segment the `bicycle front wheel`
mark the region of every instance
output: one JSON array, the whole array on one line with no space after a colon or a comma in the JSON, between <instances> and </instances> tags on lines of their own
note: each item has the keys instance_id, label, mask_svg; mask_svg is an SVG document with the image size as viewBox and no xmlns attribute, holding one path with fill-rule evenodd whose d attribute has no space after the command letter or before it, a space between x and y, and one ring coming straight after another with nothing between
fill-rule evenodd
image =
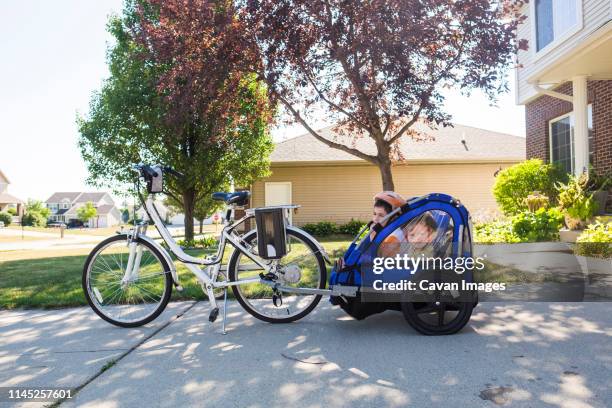
<instances>
[{"instance_id":1,"label":"bicycle front wheel","mask_svg":"<svg viewBox=\"0 0 612 408\"><path fill-rule=\"evenodd\" d=\"M164 309L169 301L172 289L172 279L169 265L159 251L147 241L140 239L135 240L136 248L130 261L130 249L128 245L128 237L125 233L106 239L96 246L87 259L83 271L82 284L85 296L90 306L101 318L110 323L122 327L135 327L143 325L155 319Z\"/></svg>"},{"instance_id":2,"label":"bicycle front wheel","mask_svg":"<svg viewBox=\"0 0 612 408\"><path fill-rule=\"evenodd\" d=\"M286 291L276 294L276 304L274 299L275 294L270 286L259 282L231 286L236 298L245 310L258 319L272 323L286 323L300 319L312 311L320 301L322 295L306 294ZM326 284L327 273L324 259L317 246L310 238L296 230L287 230L288 248L288 253L278 261L277 270L278 282L285 287L324 289ZM228 266L230 281L258 278L260 273L267 273L261 267L239 251L235 249ZM251 231L243 239L256 251L257 247L257 239L255 231Z\"/></svg>"}]
</instances>

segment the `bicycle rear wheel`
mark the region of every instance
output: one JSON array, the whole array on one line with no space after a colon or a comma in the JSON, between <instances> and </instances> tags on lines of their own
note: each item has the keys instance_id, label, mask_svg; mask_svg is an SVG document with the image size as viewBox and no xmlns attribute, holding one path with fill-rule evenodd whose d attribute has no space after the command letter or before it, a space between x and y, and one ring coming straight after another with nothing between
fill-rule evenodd
<instances>
[{"instance_id":1,"label":"bicycle rear wheel","mask_svg":"<svg viewBox=\"0 0 612 408\"><path fill-rule=\"evenodd\" d=\"M286 323L300 319L312 311L320 301L321 295L284 292L280 293L281 297L275 304L273 299L274 293L271 286L258 282L232 286L232 290L236 298L245 310L258 319L272 323ZM307 236L295 230L287 230L288 240L288 253L278 261L278 282L285 287L293 287L319 289L325 289L327 277L325 262L315 243ZM233 281L259 277L260 272L265 274L265 270L239 251L235 249L228 265L229 280ZM243 239L256 250L257 246L257 239L255 231L251 231Z\"/></svg>"},{"instance_id":2,"label":"bicycle rear wheel","mask_svg":"<svg viewBox=\"0 0 612 408\"><path fill-rule=\"evenodd\" d=\"M96 246L87 259L83 270L82 285L85 296L91 308L104 320L119 327L136 327L148 323L157 317L164 309L169 301L172 289L172 280L169 266L165 259L153 245L139 238L135 241L137 245L136 252L140 252L141 256L135 257L132 267L134 272L130 278L126 280L126 272L129 256L128 237L125 233L106 239Z\"/></svg>"}]
</instances>

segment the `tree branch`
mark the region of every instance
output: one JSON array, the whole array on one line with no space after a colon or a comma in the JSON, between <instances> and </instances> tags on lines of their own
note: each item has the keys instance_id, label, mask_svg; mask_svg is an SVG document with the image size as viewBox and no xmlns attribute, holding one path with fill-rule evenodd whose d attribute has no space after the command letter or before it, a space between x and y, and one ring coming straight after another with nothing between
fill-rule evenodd
<instances>
[{"instance_id":1,"label":"tree branch","mask_svg":"<svg viewBox=\"0 0 612 408\"><path fill-rule=\"evenodd\" d=\"M357 73L353 72L347 59L344 50L339 45L333 35L329 38L334 48L334 53L337 59L340 63L347 77L354 88L361 106L366 112L371 129L378 124L377 116L372 107L369 103L368 98L359 82L359 69L357 65L355 66L357 69ZM333 24L331 6L327 0L325 6L327 17L328 32L333 32ZM372 132L370 132L370 137L373 137Z\"/></svg>"},{"instance_id":2,"label":"tree branch","mask_svg":"<svg viewBox=\"0 0 612 408\"><path fill-rule=\"evenodd\" d=\"M463 53L465 42L465 38L462 38L461 44L459 45L457 53L453 59L447 64L447 68L441 72L439 76L431 82L429 89L424 98L422 98L419 108L410 121L401 128L393 137L388 140L388 143L391 144L405 133L419 118L419 116L425 104L431 95L436 85L443 77L445 73L450 71L455 63L458 61Z\"/></svg>"},{"instance_id":3,"label":"tree branch","mask_svg":"<svg viewBox=\"0 0 612 408\"><path fill-rule=\"evenodd\" d=\"M423 108L424 103L426 98L423 98L418 110L417 111L413 116L411 120L406 123L396 134L387 141L386 142L390 145L396 140L404 134L419 118L419 116Z\"/></svg>"},{"instance_id":4,"label":"tree branch","mask_svg":"<svg viewBox=\"0 0 612 408\"><path fill-rule=\"evenodd\" d=\"M283 104L293 115L296 120L305 127L310 134L318 140L330 147L344 151L355 156L377 165L378 158L364 153L356 149L351 148L342 144L334 142L323 137L310 127L297 110L280 94L276 93L277 96Z\"/></svg>"},{"instance_id":5,"label":"tree branch","mask_svg":"<svg viewBox=\"0 0 612 408\"><path fill-rule=\"evenodd\" d=\"M319 96L327 103L335 109L342 113L355 123L361 128L371 134L371 129L360 121L353 115L338 105L328 99L319 88L314 81L310 75L306 72L306 68L302 65L302 69L305 73L306 77L313 87Z\"/></svg>"},{"instance_id":6,"label":"tree branch","mask_svg":"<svg viewBox=\"0 0 612 408\"><path fill-rule=\"evenodd\" d=\"M167 190L165 194L169 196L177 202L180 203L182 203L182 199L180 199L173 193L169 190Z\"/></svg>"},{"instance_id":7,"label":"tree branch","mask_svg":"<svg viewBox=\"0 0 612 408\"><path fill-rule=\"evenodd\" d=\"M389 129L391 122L391 115L387 112L385 111L384 115L386 120L385 127L382 134L383 138L384 139Z\"/></svg>"}]
</instances>

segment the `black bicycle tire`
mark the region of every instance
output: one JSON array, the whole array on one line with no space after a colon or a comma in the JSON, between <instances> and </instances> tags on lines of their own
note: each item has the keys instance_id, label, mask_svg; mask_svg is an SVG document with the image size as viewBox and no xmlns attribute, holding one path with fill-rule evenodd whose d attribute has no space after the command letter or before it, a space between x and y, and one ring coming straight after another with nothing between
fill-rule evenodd
<instances>
[{"instance_id":1,"label":"black bicycle tire","mask_svg":"<svg viewBox=\"0 0 612 408\"><path fill-rule=\"evenodd\" d=\"M258 319L270 323L287 323L299 320L309 314L317 306L323 295L316 295L312 303L305 309L294 316L280 319L272 318L263 315L252 309L244 299L237 286L231 286L235 297L243 308L247 312ZM299 232L294 229L287 230L287 234L296 236L308 245L315 255L319 264L321 272L321 280L319 284L319 289L324 289L327 281L327 270L324 259L317 246L308 236ZM236 263L241 251L235 250L232 254L228 264L229 280L233 281L237 280L236 273ZM256 235L256 230L251 230L243 238L248 244Z\"/></svg>"}]
</instances>

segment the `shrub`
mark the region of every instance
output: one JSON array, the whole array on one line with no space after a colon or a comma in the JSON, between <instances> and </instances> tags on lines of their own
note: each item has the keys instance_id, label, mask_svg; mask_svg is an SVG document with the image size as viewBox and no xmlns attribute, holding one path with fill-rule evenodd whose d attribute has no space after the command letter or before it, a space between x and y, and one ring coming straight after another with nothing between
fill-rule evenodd
<instances>
[{"instance_id":1,"label":"shrub","mask_svg":"<svg viewBox=\"0 0 612 408\"><path fill-rule=\"evenodd\" d=\"M514 243L521 242L521 239L514 233L511 221L509 220L498 220L485 223L482 223L474 225L474 242L482 244L509 243Z\"/></svg>"},{"instance_id":2,"label":"shrub","mask_svg":"<svg viewBox=\"0 0 612 408\"><path fill-rule=\"evenodd\" d=\"M575 253L579 255L607 258L612 258L612 222L605 223L597 222L588 226L582 234L578 237L576 242Z\"/></svg>"},{"instance_id":3,"label":"shrub","mask_svg":"<svg viewBox=\"0 0 612 408\"><path fill-rule=\"evenodd\" d=\"M7 209L7 213L11 215L12 216L17 216L17 211L16 209L11 207Z\"/></svg>"},{"instance_id":4,"label":"shrub","mask_svg":"<svg viewBox=\"0 0 612 408\"><path fill-rule=\"evenodd\" d=\"M0 212L0 222L1 220L4 224L6 226L10 225L12 221L12 217L9 213L5 212Z\"/></svg>"},{"instance_id":5,"label":"shrub","mask_svg":"<svg viewBox=\"0 0 612 408\"><path fill-rule=\"evenodd\" d=\"M600 173L591 166L589 166L589 179L585 187L587 191L592 192L607 190L608 188L612 187L612 171Z\"/></svg>"},{"instance_id":6,"label":"shrub","mask_svg":"<svg viewBox=\"0 0 612 408\"><path fill-rule=\"evenodd\" d=\"M141 223L143 220L143 218L137 216L135 221L134 218L129 219L127 223L127 224L131 225L135 225Z\"/></svg>"},{"instance_id":7,"label":"shrub","mask_svg":"<svg viewBox=\"0 0 612 408\"><path fill-rule=\"evenodd\" d=\"M587 220L592 217L597 210L597 205L592 196L586 189L588 182L588 177L584 174L579 177L571 176L567 184L557 183L556 187L559 193L559 205L565 216L565 220L568 228L572 230L581 228Z\"/></svg>"},{"instance_id":8,"label":"shrub","mask_svg":"<svg viewBox=\"0 0 612 408\"><path fill-rule=\"evenodd\" d=\"M200 239L190 240L178 240L177 242L179 246L187 248L201 248L205 249L212 248L216 247L218 245L218 241L212 236L206 236Z\"/></svg>"},{"instance_id":9,"label":"shrub","mask_svg":"<svg viewBox=\"0 0 612 408\"><path fill-rule=\"evenodd\" d=\"M347 223L343 225L342 225L337 228L337 232L343 234L347 234L352 236L356 236L367 223L362 221L351 219L352 220Z\"/></svg>"},{"instance_id":10,"label":"shrub","mask_svg":"<svg viewBox=\"0 0 612 408\"><path fill-rule=\"evenodd\" d=\"M42 227L46 226L47 222L47 218L42 214L37 212L27 212L22 218L22 225L25 226L33 226Z\"/></svg>"},{"instance_id":11,"label":"shrub","mask_svg":"<svg viewBox=\"0 0 612 408\"><path fill-rule=\"evenodd\" d=\"M557 193L555 186L556 182L567 180L567 175L555 166L550 164L545 164L539 159L530 159L507 168L501 171L497 176L493 189L493 193L498 204L503 213L509 215L517 214L527 209L527 205L525 199L529 194L535 191L540 192L548 197L553 205L556 203Z\"/></svg>"},{"instance_id":12,"label":"shrub","mask_svg":"<svg viewBox=\"0 0 612 408\"><path fill-rule=\"evenodd\" d=\"M311 223L303 225L301 228L310 234L320 237L328 236L338 232L338 227L335 223L328 221L323 221L316 223Z\"/></svg>"},{"instance_id":13,"label":"shrub","mask_svg":"<svg viewBox=\"0 0 612 408\"><path fill-rule=\"evenodd\" d=\"M527 241L531 242L538 241L551 241L559 239L559 230L563 224L563 215L559 209L555 208L547 209L541 208L534 212L525 211L518 214L512 218L512 229L514 233L518 237L523 241Z\"/></svg>"}]
</instances>

